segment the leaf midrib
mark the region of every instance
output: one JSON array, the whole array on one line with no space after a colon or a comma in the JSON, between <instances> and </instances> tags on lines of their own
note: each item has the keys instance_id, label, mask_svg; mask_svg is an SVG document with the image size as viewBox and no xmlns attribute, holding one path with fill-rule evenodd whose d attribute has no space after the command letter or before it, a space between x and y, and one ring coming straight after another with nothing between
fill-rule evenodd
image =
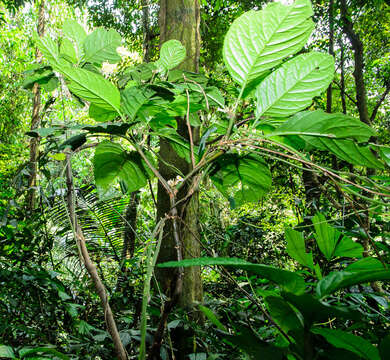
<instances>
[{"instance_id":1,"label":"leaf midrib","mask_svg":"<svg viewBox=\"0 0 390 360\"><path fill-rule=\"evenodd\" d=\"M84 88L96 96L104 101L108 104L120 114L122 114L121 113L118 107L113 104L110 100L100 94L98 94L95 90L91 89L87 86L73 77L68 74L70 73L67 73L67 69L61 68L60 68L63 73L74 82L78 84L80 86ZM77 69L83 72L88 70L81 69Z\"/></svg>"},{"instance_id":2,"label":"leaf midrib","mask_svg":"<svg viewBox=\"0 0 390 360\"><path fill-rule=\"evenodd\" d=\"M295 4L288 6L289 10L287 11L285 15L274 29L273 33L268 37L270 38L265 38L265 44L261 50L262 51L258 52L253 61L246 76L246 78L242 86L242 89L246 87L248 83L249 76L252 72L253 69L259 58L261 58L263 54L265 49L269 43L274 37L277 32L277 31L284 22L285 20L291 13L295 8ZM302 22L306 21L307 19L306 17Z\"/></svg>"}]
</instances>

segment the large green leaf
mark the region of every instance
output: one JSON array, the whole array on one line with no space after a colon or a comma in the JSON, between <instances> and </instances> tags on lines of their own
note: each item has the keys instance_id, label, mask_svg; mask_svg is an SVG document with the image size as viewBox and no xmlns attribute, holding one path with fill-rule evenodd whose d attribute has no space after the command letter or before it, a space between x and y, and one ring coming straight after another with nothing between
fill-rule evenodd
<instances>
[{"instance_id":1,"label":"large green leaf","mask_svg":"<svg viewBox=\"0 0 390 360\"><path fill-rule=\"evenodd\" d=\"M239 206L247 202L255 202L260 200L266 192L270 189L272 180L270 172L267 165L261 157L255 154L243 155L234 154L227 154L218 159L215 167L210 174L212 182L223 195L228 198L232 196L235 205Z\"/></svg>"},{"instance_id":2,"label":"large green leaf","mask_svg":"<svg viewBox=\"0 0 390 360\"><path fill-rule=\"evenodd\" d=\"M320 141L323 136L330 135L332 139L349 139L361 142L367 142L371 137L376 135L375 130L359 120L353 117L340 113L327 113L322 110L317 110L315 111L305 111L297 113L279 126L270 135L274 134L280 136L292 134L301 136L304 140L308 141L311 145L323 150L327 149Z\"/></svg>"},{"instance_id":3,"label":"large green leaf","mask_svg":"<svg viewBox=\"0 0 390 360\"><path fill-rule=\"evenodd\" d=\"M86 31L84 29L78 22L74 20L69 19L64 22L64 24L62 28L63 33L66 37L75 42L76 45L77 59L81 58L83 54L83 43L87 35Z\"/></svg>"},{"instance_id":4,"label":"large green leaf","mask_svg":"<svg viewBox=\"0 0 390 360\"><path fill-rule=\"evenodd\" d=\"M330 260L334 257L363 257L363 249L362 245L354 241L350 238L346 236L342 236L342 234L334 228L329 225L326 221L325 217L321 214L317 213L312 220L316 231L315 236L316 241L321 251L328 260Z\"/></svg>"},{"instance_id":5,"label":"large green leaf","mask_svg":"<svg viewBox=\"0 0 390 360\"><path fill-rule=\"evenodd\" d=\"M108 141L104 141L98 145L95 151L94 160L93 158L95 180L97 185L105 190L117 177L126 183L129 193L135 191L146 185L148 177L150 176L150 171L145 163L139 157L138 153L126 153L119 144L113 143Z\"/></svg>"},{"instance_id":6,"label":"large green leaf","mask_svg":"<svg viewBox=\"0 0 390 360\"><path fill-rule=\"evenodd\" d=\"M22 87L26 89L32 89L35 83L37 83L43 87L48 91L54 90L54 88L50 88L50 86L54 80L55 83L58 84L58 81L54 73L51 68L52 67L47 66L44 66L31 70L25 72L26 78L23 80Z\"/></svg>"},{"instance_id":7,"label":"large green leaf","mask_svg":"<svg viewBox=\"0 0 390 360\"><path fill-rule=\"evenodd\" d=\"M290 228L286 228L285 233L287 241L287 247L286 249L288 254L302 265L309 267L310 269L314 269L313 256L311 252L309 253L306 252L304 239L303 234Z\"/></svg>"},{"instance_id":8,"label":"large green leaf","mask_svg":"<svg viewBox=\"0 0 390 360\"><path fill-rule=\"evenodd\" d=\"M316 328L311 330L312 333L320 335L324 337L329 343L338 348L346 349L356 354L365 359L370 360L380 360L379 352L377 348L368 341L363 338L354 335L340 330L324 328Z\"/></svg>"},{"instance_id":9,"label":"large green leaf","mask_svg":"<svg viewBox=\"0 0 390 360\"><path fill-rule=\"evenodd\" d=\"M334 76L334 58L330 55L317 52L311 52L297 56L285 63L279 68L272 73L257 87L255 95L257 99L256 116L257 120L260 116L266 116L279 118L283 118L294 114L299 111L304 109L309 106L312 102L313 97L320 95L328 87Z\"/></svg>"},{"instance_id":10,"label":"large green leaf","mask_svg":"<svg viewBox=\"0 0 390 360\"><path fill-rule=\"evenodd\" d=\"M296 114L273 131L269 136L298 136L304 140L309 146L322 150L331 152L341 159L353 164L366 166L376 168L383 168L383 164L379 161L367 146L360 146L355 142L367 142L369 138L376 135L374 130L360 121L352 117L340 113L330 114L326 113L321 110L315 111L306 111Z\"/></svg>"},{"instance_id":11,"label":"large green leaf","mask_svg":"<svg viewBox=\"0 0 390 360\"><path fill-rule=\"evenodd\" d=\"M262 76L268 70L278 65L287 57L298 52L307 41L314 27L312 20L309 18L313 15L310 0L296 0L294 4L289 6L282 5L281 3L271 3L264 9L260 11L250 11L245 13L234 21L225 37L223 51L224 61L233 79L237 82L244 88L249 84Z\"/></svg>"},{"instance_id":12,"label":"large green leaf","mask_svg":"<svg viewBox=\"0 0 390 360\"><path fill-rule=\"evenodd\" d=\"M68 81L67 83L68 89L81 98L92 103L98 107L108 110L117 111L120 115L120 94L117 88L109 81L99 74L86 70L69 66L64 66L63 64L58 68L65 76Z\"/></svg>"},{"instance_id":13,"label":"large green leaf","mask_svg":"<svg viewBox=\"0 0 390 360\"><path fill-rule=\"evenodd\" d=\"M384 265L378 259L371 257L366 257L362 259L353 263L346 267L345 271L351 271L370 270L378 270L378 269L382 270L384 269Z\"/></svg>"},{"instance_id":14,"label":"large green leaf","mask_svg":"<svg viewBox=\"0 0 390 360\"><path fill-rule=\"evenodd\" d=\"M96 64L101 64L106 61L110 63L116 63L122 59L118 54L116 50L121 44L121 37L114 29L106 30L103 28L98 28L86 37L84 41L84 54L83 61Z\"/></svg>"},{"instance_id":15,"label":"large green leaf","mask_svg":"<svg viewBox=\"0 0 390 360\"><path fill-rule=\"evenodd\" d=\"M77 61L77 56L76 51L72 43L69 39L65 38L61 40L60 51L60 56L71 63L76 63Z\"/></svg>"},{"instance_id":16,"label":"large green leaf","mask_svg":"<svg viewBox=\"0 0 390 360\"><path fill-rule=\"evenodd\" d=\"M105 122L110 121L114 119L118 116L118 112L111 110L113 109L107 109L101 108L92 103L89 108L89 116L95 120L101 122Z\"/></svg>"},{"instance_id":17,"label":"large green leaf","mask_svg":"<svg viewBox=\"0 0 390 360\"><path fill-rule=\"evenodd\" d=\"M363 253L364 249L362 245L354 241L350 238L346 236L343 236L338 243L334 252L334 256L343 257L354 257L359 258L363 257Z\"/></svg>"},{"instance_id":18,"label":"large green leaf","mask_svg":"<svg viewBox=\"0 0 390 360\"><path fill-rule=\"evenodd\" d=\"M317 244L319 248L326 258L327 260L331 260L333 256L337 243L341 233L334 228L329 226L324 215L320 213L317 213L312 220L315 230L315 237Z\"/></svg>"},{"instance_id":19,"label":"large green leaf","mask_svg":"<svg viewBox=\"0 0 390 360\"><path fill-rule=\"evenodd\" d=\"M12 347L5 345L0 345L0 358L12 359L16 359L14 352L12 348Z\"/></svg>"},{"instance_id":20,"label":"large green leaf","mask_svg":"<svg viewBox=\"0 0 390 360\"><path fill-rule=\"evenodd\" d=\"M267 306L269 312L274 321L287 333L291 330L296 330L303 329L303 325L294 309L291 306L291 305L282 298L278 296L265 296L265 302Z\"/></svg>"},{"instance_id":21,"label":"large green leaf","mask_svg":"<svg viewBox=\"0 0 390 360\"><path fill-rule=\"evenodd\" d=\"M381 360L386 360L388 356L390 353L390 335L387 335L386 337L382 339L381 343L379 345L379 351L381 356Z\"/></svg>"},{"instance_id":22,"label":"large green leaf","mask_svg":"<svg viewBox=\"0 0 390 360\"><path fill-rule=\"evenodd\" d=\"M41 354L39 353L46 354L50 354L53 356L50 358L58 358L64 360L70 360L70 358L62 353L53 348L45 347L36 347L34 348L24 348L19 351L19 353L22 359L26 358L27 359L32 359L31 355L36 354Z\"/></svg>"},{"instance_id":23,"label":"large green leaf","mask_svg":"<svg viewBox=\"0 0 390 360\"><path fill-rule=\"evenodd\" d=\"M124 112L131 120L134 120L137 114L138 110L149 101L149 100L156 92L148 87L143 87L133 86L135 87L130 87L121 92L121 105Z\"/></svg>"},{"instance_id":24,"label":"large green leaf","mask_svg":"<svg viewBox=\"0 0 390 360\"><path fill-rule=\"evenodd\" d=\"M165 71L173 69L177 66L185 59L186 55L186 50L179 40L172 39L164 43L161 47L159 60L156 63L157 66L162 67Z\"/></svg>"},{"instance_id":25,"label":"large green leaf","mask_svg":"<svg viewBox=\"0 0 390 360\"><path fill-rule=\"evenodd\" d=\"M356 271L357 270L349 271L345 271L333 272L328 275L322 279L317 283L316 289L316 293L319 298L324 297L340 289L348 287L359 284L375 281L379 281L390 280L390 270L377 268L379 269L364 270Z\"/></svg>"},{"instance_id":26,"label":"large green leaf","mask_svg":"<svg viewBox=\"0 0 390 360\"><path fill-rule=\"evenodd\" d=\"M341 306L332 306L315 298L309 294L296 295L289 293L282 292L282 296L297 309L301 313L304 318L305 323L307 327L310 327L312 323L317 322L321 322L326 321L330 318L335 317L345 319L358 320L362 317L360 312L347 307Z\"/></svg>"},{"instance_id":27,"label":"large green leaf","mask_svg":"<svg viewBox=\"0 0 390 360\"><path fill-rule=\"evenodd\" d=\"M34 38L39 49L48 62L53 66L58 62L59 58L59 51L57 43L53 40L47 35L44 37L40 37L36 34L34 34Z\"/></svg>"},{"instance_id":28,"label":"large green leaf","mask_svg":"<svg viewBox=\"0 0 390 360\"><path fill-rule=\"evenodd\" d=\"M205 266L210 265L220 265L245 270L256 274L277 284L282 287L285 291L297 294L302 294L305 289L304 279L296 273L266 265L258 264L253 264L244 260L235 258L206 258L187 259L180 261L173 261L167 262L157 265L157 266L162 268L173 267Z\"/></svg>"}]
</instances>

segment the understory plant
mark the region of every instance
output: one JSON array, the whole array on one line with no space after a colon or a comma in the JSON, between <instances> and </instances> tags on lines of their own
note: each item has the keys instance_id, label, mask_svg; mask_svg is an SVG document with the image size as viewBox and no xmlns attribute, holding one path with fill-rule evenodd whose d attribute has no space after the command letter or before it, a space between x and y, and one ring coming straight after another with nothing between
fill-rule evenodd
<instances>
[{"instance_id":1,"label":"understory plant","mask_svg":"<svg viewBox=\"0 0 390 360\"><path fill-rule=\"evenodd\" d=\"M302 248L302 238L292 230L287 232L289 241L288 251L314 274L316 282L306 284L302 276L286 270L232 259L183 260L186 254L181 241L186 231L179 209L188 202L207 176L233 207L259 201L272 187L272 175L267 162L276 160L324 176L326 181L335 183L339 191L381 203L390 196L390 192L378 177L376 182L311 161L309 155L314 150L330 154L344 163L380 171L387 168L386 147L370 142L376 133L374 129L354 118L341 113L328 113L312 108L313 99L327 89L334 76L334 60L331 55L304 49L314 27L310 0L297 0L291 5L270 2L263 10L246 12L234 21L224 39L223 61L238 90L233 103L227 105L224 90L216 87L207 76L176 69L186 57L186 50L177 39L162 44L158 61L138 65L121 71L114 83L102 74L102 63L117 63L121 60L116 50L121 44L121 37L113 30L98 28L89 34L75 21L65 21L59 42L50 37L36 38L36 43L47 62L33 72L34 82L66 84L67 89L83 106L87 106L89 115L96 123L88 125L70 126L60 125L33 131L30 135L46 137L53 152L66 152L67 173L71 184L71 155L97 141L93 162L96 187L105 191L118 179L128 192L136 191L155 179L168 195L171 210L158 223L148 246L156 246L148 252L148 271L145 283L141 336L141 359L145 358L146 305L149 297L151 275L155 265L165 223L170 223L178 261L173 296L161 317L167 316L183 287L183 266L220 264L251 271L277 284L280 288L264 297L271 319L281 335L281 347L258 339L260 354L283 358L287 353L296 358L315 359L316 340L322 337L335 347L344 339L343 348L349 352L366 342L347 332L340 333L312 324L327 321L330 315L355 320L356 312L328 305L323 299L340 289L365 282L389 279L389 272L376 262L374 268L359 268L366 260L354 264L354 271L348 269L323 276L322 270ZM91 266L85 240L69 200L71 219L77 241L86 265L95 283L106 315L111 313L107 296ZM172 163L158 157L156 144L163 139L189 165L190 171L184 174ZM321 233L317 233L317 244L327 260L346 251L360 251L357 245L352 249L347 249L353 240L334 240L334 248L321 244ZM110 314L107 325L120 359L128 358ZM238 335L225 334L227 341L236 344L251 334L252 330L241 329ZM158 160L177 172L177 179L166 179L159 170ZM155 352L160 350L165 321L162 321L154 340ZM77 131L76 135L61 144L52 140L65 131ZM359 356L379 356L378 349L369 344ZM247 114L249 106L252 116L242 118L240 110L245 108ZM178 127L178 118L185 118L185 129ZM195 132L200 132L199 141L195 140ZM315 295L307 291L315 288Z\"/></svg>"},{"instance_id":2,"label":"understory plant","mask_svg":"<svg viewBox=\"0 0 390 360\"><path fill-rule=\"evenodd\" d=\"M262 317L257 329L251 323L239 322L230 324L227 328L211 310L203 306L200 307L210 321L220 330L219 335L227 345L238 347L252 359L342 359L372 359L383 360L387 358L390 344L388 318L385 314L386 295L366 290L357 292L358 287L373 281L388 281L390 277L388 265L373 257L363 257L363 246L328 224L323 214L317 214L313 219L313 236L319 249L326 260L321 266L314 261L312 252L307 252L303 233L290 228L286 228L287 253L301 265L300 271L292 271L267 265L255 264L236 258L203 258L163 263L159 267L196 266L207 266L216 265L243 271L255 276L248 279L253 293L251 301ZM374 307L370 306L370 299L375 299ZM265 327L271 330L273 335L264 331ZM330 265L336 270L330 272ZM260 278L267 281L256 282Z\"/></svg>"}]
</instances>

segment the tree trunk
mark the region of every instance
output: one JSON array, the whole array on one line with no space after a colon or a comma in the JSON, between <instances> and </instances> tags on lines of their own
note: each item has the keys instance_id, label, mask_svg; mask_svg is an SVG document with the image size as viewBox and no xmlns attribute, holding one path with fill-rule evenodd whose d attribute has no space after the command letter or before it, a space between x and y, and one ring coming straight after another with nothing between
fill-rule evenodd
<instances>
[{"instance_id":1,"label":"tree trunk","mask_svg":"<svg viewBox=\"0 0 390 360\"><path fill-rule=\"evenodd\" d=\"M328 50L329 54L333 56L334 58L334 0L330 0L329 3L328 11L329 29L329 46ZM327 97L326 112L331 113L332 111L332 84L331 82L327 90Z\"/></svg>"},{"instance_id":2,"label":"tree trunk","mask_svg":"<svg viewBox=\"0 0 390 360\"><path fill-rule=\"evenodd\" d=\"M341 39L339 43L340 49L340 91L341 95L342 111L345 115L347 112L346 102L345 87L345 70L344 66L345 64L344 45Z\"/></svg>"},{"instance_id":3,"label":"tree trunk","mask_svg":"<svg viewBox=\"0 0 390 360\"><path fill-rule=\"evenodd\" d=\"M149 62L150 60L151 38L150 21L150 13L149 9L150 5L150 0L142 0L141 4L142 6L142 16L143 38L143 61L145 62Z\"/></svg>"},{"instance_id":4,"label":"tree trunk","mask_svg":"<svg viewBox=\"0 0 390 360\"><path fill-rule=\"evenodd\" d=\"M353 74L355 79L356 94L357 106L359 114L360 120L366 124L370 125L370 121L368 112L366 90L364 80L364 53L363 44L358 34L354 31L352 22L349 17L347 7L346 0L340 0L340 4L341 18L343 25L343 31L347 36L351 43L352 48L354 53L354 58L355 66Z\"/></svg>"},{"instance_id":5,"label":"tree trunk","mask_svg":"<svg viewBox=\"0 0 390 360\"><path fill-rule=\"evenodd\" d=\"M30 143L29 175L28 184L27 205L27 209L31 212L35 207L37 168L37 164L39 149L40 137L36 138L31 138ZM39 127L40 123L41 94L39 83L35 83L32 90L33 94L33 105L30 129L34 130ZM45 0L40 1L36 0L35 4L39 4L38 17L37 32L40 37L44 36L45 26ZM36 62L39 63L42 61L42 55L38 48L36 48Z\"/></svg>"},{"instance_id":6,"label":"tree trunk","mask_svg":"<svg viewBox=\"0 0 390 360\"><path fill-rule=\"evenodd\" d=\"M199 28L200 20L199 4L197 0L160 0L160 44L171 39L178 39L186 48L187 56L184 62L180 65L181 69L197 72L199 64L200 38ZM179 216L184 221L180 224L180 239L183 249L183 258L200 257L200 248L198 232L198 217L199 205L198 194L195 193L186 204L182 204L177 208ZM183 282L183 289L178 301L182 307L191 308L197 302L203 301L200 267L185 268ZM159 164L159 171L165 179L175 179L177 175L167 164L171 164L185 175L191 170L191 165L181 158L177 154L166 140L161 137L160 142L160 155L163 160ZM167 224L166 229L160 251L158 262L177 260L177 254L176 247L172 232L172 226ZM169 196L159 183L157 203L157 217L161 218L170 212L170 203ZM171 270L158 269L157 276L166 294L170 297L170 290L176 277ZM178 119L178 132L188 139L188 130L185 119ZM176 198L178 202L186 196L188 188L180 191ZM198 129L192 129L194 142L199 141Z\"/></svg>"}]
</instances>

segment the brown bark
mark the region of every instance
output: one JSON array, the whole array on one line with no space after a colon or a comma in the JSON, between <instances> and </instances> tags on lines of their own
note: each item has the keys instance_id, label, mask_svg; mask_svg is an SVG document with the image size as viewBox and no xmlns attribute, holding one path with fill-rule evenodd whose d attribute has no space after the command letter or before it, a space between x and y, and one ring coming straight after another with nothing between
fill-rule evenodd
<instances>
[{"instance_id":1,"label":"brown bark","mask_svg":"<svg viewBox=\"0 0 390 360\"><path fill-rule=\"evenodd\" d=\"M79 250L81 259L89 274L94 284L97 293L100 299L104 314L107 329L112 338L117 355L120 360L128 360L128 355L121 341L114 317L108 299L107 292L94 264L91 259L86 245L86 241L81 227L79 224L75 208L75 202L72 170L71 163L71 154L66 154L66 174L67 194L66 198L67 206L72 227L76 238L77 246Z\"/></svg>"},{"instance_id":2,"label":"brown bark","mask_svg":"<svg viewBox=\"0 0 390 360\"><path fill-rule=\"evenodd\" d=\"M37 173L37 163L38 159L40 138L31 138L30 143L29 171L27 201L27 208L30 212L34 209L35 205ZM33 130L39 127L40 123L41 94L39 84L35 83L32 90L33 94L33 105L30 129ZM38 17L37 32L40 37L44 36L45 26L45 0L41 0L39 3ZM36 48L36 62L39 63L42 61L42 55L38 48ZM36 0L36 4L38 4L38 0Z\"/></svg>"},{"instance_id":3,"label":"brown bark","mask_svg":"<svg viewBox=\"0 0 390 360\"><path fill-rule=\"evenodd\" d=\"M334 58L334 0L330 0L329 3L328 9L329 31L329 46L328 50L329 54L333 56ZM332 84L331 82L327 90L327 95L326 112L331 113L332 111Z\"/></svg>"},{"instance_id":4,"label":"brown bark","mask_svg":"<svg viewBox=\"0 0 390 360\"><path fill-rule=\"evenodd\" d=\"M355 79L356 95L357 104L360 120L366 124L370 125L370 121L368 112L366 90L364 80L364 51L363 44L359 36L355 31L353 27L353 24L349 17L347 5L345 0L340 0L340 4L341 18L343 25L343 30L346 35L350 41L354 54L354 61L355 65L353 74Z\"/></svg>"},{"instance_id":5,"label":"brown bark","mask_svg":"<svg viewBox=\"0 0 390 360\"><path fill-rule=\"evenodd\" d=\"M144 62L149 62L150 60L151 39L150 20L150 13L149 9L150 5L150 0L142 0L141 4L142 6L142 16L143 38L143 58Z\"/></svg>"},{"instance_id":6,"label":"brown bark","mask_svg":"<svg viewBox=\"0 0 390 360\"><path fill-rule=\"evenodd\" d=\"M340 46L340 90L342 107L342 111L345 115L347 113L346 102L345 83L345 71L344 64L345 60L344 53L344 45L341 40L339 44Z\"/></svg>"},{"instance_id":7,"label":"brown bark","mask_svg":"<svg viewBox=\"0 0 390 360\"><path fill-rule=\"evenodd\" d=\"M199 29L200 19L199 4L197 0L160 0L160 43L173 39L180 40L186 48L187 56L180 68L190 71L198 71L200 44L200 36ZM188 200L182 203L177 207L178 214L190 230L186 230L184 225L179 224L179 232L184 258L200 257L200 246L196 238L198 231L198 194L196 193ZM166 180L174 180L178 174L168 164L172 165L185 175L190 171L192 166L183 159L179 157L167 140L160 138L160 155L163 160L159 164L159 171ZM179 299L180 306L191 308L197 302L203 301L200 271L199 267L185 269L183 281L183 289ZM173 260L177 260L176 244L173 234L172 224L167 224L166 229L161 247L158 262ZM157 202L157 217L161 218L170 213L170 198L164 188L159 183ZM159 269L156 275L168 297L172 292L172 282L176 281L176 275L171 270ZM178 119L178 132L189 140L189 133L185 119ZM183 187L175 197L178 202L187 195L189 187ZM198 130L191 128L194 142L198 141Z\"/></svg>"}]
</instances>

